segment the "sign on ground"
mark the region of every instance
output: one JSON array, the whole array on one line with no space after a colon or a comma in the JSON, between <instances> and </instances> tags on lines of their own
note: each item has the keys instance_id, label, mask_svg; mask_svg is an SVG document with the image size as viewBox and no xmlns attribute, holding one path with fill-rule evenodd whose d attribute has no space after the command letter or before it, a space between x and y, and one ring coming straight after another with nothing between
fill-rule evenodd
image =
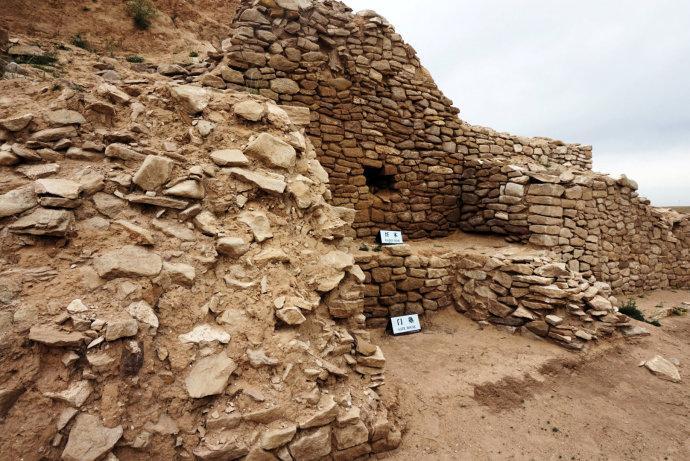
<instances>
[{"instance_id":1,"label":"sign on ground","mask_svg":"<svg viewBox=\"0 0 690 461\"><path fill-rule=\"evenodd\" d=\"M421 327L418 314L410 314L405 316L393 317L391 319L391 324L392 330L394 335L400 335L407 334L416 333L421 331Z\"/></svg>"}]
</instances>

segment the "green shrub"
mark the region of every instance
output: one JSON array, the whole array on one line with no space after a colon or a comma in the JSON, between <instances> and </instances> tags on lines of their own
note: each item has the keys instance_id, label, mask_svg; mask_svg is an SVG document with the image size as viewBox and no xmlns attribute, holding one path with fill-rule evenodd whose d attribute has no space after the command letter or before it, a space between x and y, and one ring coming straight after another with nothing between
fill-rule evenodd
<instances>
[{"instance_id":1,"label":"green shrub","mask_svg":"<svg viewBox=\"0 0 690 461\"><path fill-rule=\"evenodd\" d=\"M635 300L629 299L618 311L634 319L639 321L646 322L644 315L637 307Z\"/></svg>"},{"instance_id":2,"label":"green shrub","mask_svg":"<svg viewBox=\"0 0 690 461\"><path fill-rule=\"evenodd\" d=\"M145 30L149 28L152 20L157 15L157 10L151 0L127 0L127 9L128 13L132 18L136 27L140 29Z\"/></svg>"},{"instance_id":3,"label":"green shrub","mask_svg":"<svg viewBox=\"0 0 690 461\"><path fill-rule=\"evenodd\" d=\"M132 55L127 57L126 56L126 61L132 63L142 63L144 62L144 58L140 56L136 55Z\"/></svg>"},{"instance_id":4,"label":"green shrub","mask_svg":"<svg viewBox=\"0 0 690 461\"><path fill-rule=\"evenodd\" d=\"M199 53L195 51L193 51L189 53L189 57L194 58L199 56Z\"/></svg>"},{"instance_id":5,"label":"green shrub","mask_svg":"<svg viewBox=\"0 0 690 461\"><path fill-rule=\"evenodd\" d=\"M634 299L629 299L619 310L619 312L624 314L633 319L643 322L648 323L654 326L660 327L661 325L658 320L650 320L645 317L642 311L639 310L636 303Z\"/></svg>"}]
</instances>

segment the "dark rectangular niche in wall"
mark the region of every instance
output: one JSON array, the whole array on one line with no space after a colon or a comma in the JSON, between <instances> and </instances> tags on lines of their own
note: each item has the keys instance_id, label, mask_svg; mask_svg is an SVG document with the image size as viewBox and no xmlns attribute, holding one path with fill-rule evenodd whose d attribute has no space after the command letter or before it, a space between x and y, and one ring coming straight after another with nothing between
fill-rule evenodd
<instances>
[{"instance_id":1,"label":"dark rectangular niche in wall","mask_svg":"<svg viewBox=\"0 0 690 461\"><path fill-rule=\"evenodd\" d=\"M384 172L384 168L364 167L364 175L366 180L366 184L372 194L379 194L394 190L395 180L394 175L386 175Z\"/></svg>"}]
</instances>

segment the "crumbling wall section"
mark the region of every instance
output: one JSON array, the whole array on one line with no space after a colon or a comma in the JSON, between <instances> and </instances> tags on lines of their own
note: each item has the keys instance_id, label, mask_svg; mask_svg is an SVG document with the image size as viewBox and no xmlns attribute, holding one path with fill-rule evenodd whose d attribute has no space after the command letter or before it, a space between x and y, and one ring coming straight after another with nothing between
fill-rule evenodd
<instances>
[{"instance_id":1,"label":"crumbling wall section","mask_svg":"<svg viewBox=\"0 0 690 461\"><path fill-rule=\"evenodd\" d=\"M636 183L624 177L617 180L605 175L581 171L551 170L477 161L468 164L463 177L463 203L460 228L467 231L503 234L514 240L528 242L536 246L548 248L558 254L571 269L611 284L616 292L629 293L662 288L685 288L690 286L690 223L687 217L675 212L652 207L648 200L639 196Z\"/></svg>"}]
</instances>

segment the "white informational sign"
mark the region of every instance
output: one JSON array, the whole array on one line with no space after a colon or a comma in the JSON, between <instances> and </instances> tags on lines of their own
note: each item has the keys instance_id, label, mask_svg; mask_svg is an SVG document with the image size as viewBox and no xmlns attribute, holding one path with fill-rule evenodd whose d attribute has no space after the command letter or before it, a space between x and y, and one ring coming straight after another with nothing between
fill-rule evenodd
<instances>
[{"instance_id":1,"label":"white informational sign","mask_svg":"<svg viewBox=\"0 0 690 461\"><path fill-rule=\"evenodd\" d=\"M379 233L379 239L381 244L402 244L403 240L402 231L394 231L380 230Z\"/></svg>"},{"instance_id":2,"label":"white informational sign","mask_svg":"<svg viewBox=\"0 0 690 461\"><path fill-rule=\"evenodd\" d=\"M416 314L410 314L404 316L396 317L392 317L391 320L392 330L394 335L416 333L421 331L421 327L418 315Z\"/></svg>"}]
</instances>

